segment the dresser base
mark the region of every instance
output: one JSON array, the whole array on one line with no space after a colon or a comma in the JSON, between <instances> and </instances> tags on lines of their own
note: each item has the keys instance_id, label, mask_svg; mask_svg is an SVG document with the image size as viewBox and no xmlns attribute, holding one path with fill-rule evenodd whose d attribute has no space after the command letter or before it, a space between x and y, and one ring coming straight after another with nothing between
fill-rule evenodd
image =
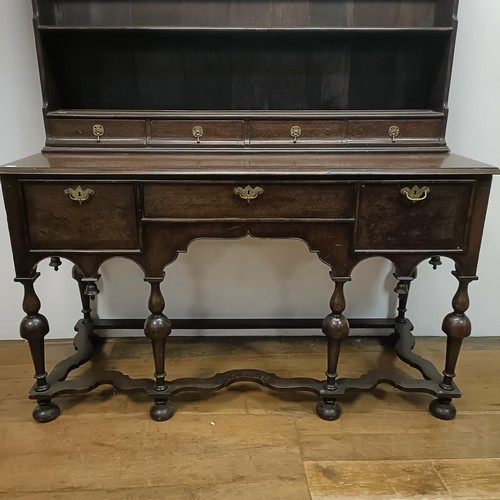
<instances>
[{"instance_id":1,"label":"dresser base","mask_svg":"<svg viewBox=\"0 0 500 500\"><path fill-rule=\"evenodd\" d=\"M438 398L430 408L432 415L445 420L455 416L451 400L461 395L453 381L463 340L471 334L468 287L475 279L490 187L495 168L453 155L192 155L36 155L0 169L16 274L15 280L24 287L20 336L28 341L37 380L30 397L39 403L34 418L44 422L59 415L52 399L67 394L84 394L105 383L124 393L143 393L154 401L151 416L156 420L166 420L175 413L170 400L180 392L212 392L238 382L254 382L277 391L308 391L318 396L318 416L331 421L340 416L339 401L349 391L371 391L383 382L405 392L422 392ZM325 379L285 378L255 369L233 370L206 378L166 379L165 360L168 336L183 327L222 330L230 324L221 320L170 320L165 314L166 302L161 289L168 268L195 240L233 240L245 238L299 240L329 268L333 286L328 312L323 320L294 320L294 326L280 320L231 320L234 328L309 328L325 334ZM453 262L458 285L452 300L452 308L440 325L447 339L443 374L431 363L414 353L413 325L406 317L408 295L419 265L428 260L435 269L443 258ZM44 342L51 329L34 286L39 274L37 266L47 258L56 271L64 258L73 264L72 277L78 282L83 316L76 326L75 354L57 365L50 375L46 374ZM93 320L91 302L99 293L100 267L111 258L126 258L138 266L149 289L147 320ZM398 299L396 319L347 320L344 288L361 262L373 257L386 259L393 265ZM102 330L143 329L152 346L153 378L133 379L117 371L99 372L96 362L83 373L68 378L71 371L89 361L101 343L99 334ZM419 372L420 376L393 371L387 365L356 378L338 378L342 342L359 327L392 330L396 356ZM233 281L244 289L246 280L236 275ZM431 301L435 289L426 290ZM294 272L292 261L285 263Z\"/></svg>"}]
</instances>

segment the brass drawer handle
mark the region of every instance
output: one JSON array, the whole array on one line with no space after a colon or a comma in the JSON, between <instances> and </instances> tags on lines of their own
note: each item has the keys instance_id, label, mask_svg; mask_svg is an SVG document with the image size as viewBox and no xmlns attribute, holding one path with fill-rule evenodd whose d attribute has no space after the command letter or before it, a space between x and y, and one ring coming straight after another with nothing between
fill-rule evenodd
<instances>
[{"instance_id":1,"label":"brass drawer handle","mask_svg":"<svg viewBox=\"0 0 500 500\"><path fill-rule=\"evenodd\" d=\"M302 132L300 126L292 126L290 130L290 134L293 139L293 143L296 143L298 138L301 136Z\"/></svg>"},{"instance_id":2,"label":"brass drawer handle","mask_svg":"<svg viewBox=\"0 0 500 500\"><path fill-rule=\"evenodd\" d=\"M264 192L263 188L257 186L254 188L249 185L245 187L238 187L234 189L234 194L247 201L248 203Z\"/></svg>"},{"instance_id":3,"label":"brass drawer handle","mask_svg":"<svg viewBox=\"0 0 500 500\"><path fill-rule=\"evenodd\" d=\"M92 132L93 130L93 135L97 138L97 142L100 142L101 138L104 134L105 131L103 126L99 124L95 124L93 127Z\"/></svg>"},{"instance_id":4,"label":"brass drawer handle","mask_svg":"<svg viewBox=\"0 0 500 500\"><path fill-rule=\"evenodd\" d=\"M204 135L204 131L202 127L200 126L194 126L192 130L192 134L194 138L196 138L198 145L200 142L200 140L203 135Z\"/></svg>"},{"instance_id":5,"label":"brass drawer handle","mask_svg":"<svg viewBox=\"0 0 500 500\"><path fill-rule=\"evenodd\" d=\"M391 139L393 143L395 143L395 139L400 135L400 129L398 126L394 125L388 128L388 134Z\"/></svg>"},{"instance_id":6,"label":"brass drawer handle","mask_svg":"<svg viewBox=\"0 0 500 500\"><path fill-rule=\"evenodd\" d=\"M411 188L407 187L401 189L400 193L406 196L409 201L415 202L422 201L427 198L428 193L430 193L430 188L426 186L421 187L421 188L416 185Z\"/></svg>"},{"instance_id":7,"label":"brass drawer handle","mask_svg":"<svg viewBox=\"0 0 500 500\"><path fill-rule=\"evenodd\" d=\"M79 185L76 189L68 188L64 190L64 193L69 196L70 199L77 202L81 205L82 203L86 201L95 194L94 190L90 189L91 188L84 189Z\"/></svg>"}]
</instances>

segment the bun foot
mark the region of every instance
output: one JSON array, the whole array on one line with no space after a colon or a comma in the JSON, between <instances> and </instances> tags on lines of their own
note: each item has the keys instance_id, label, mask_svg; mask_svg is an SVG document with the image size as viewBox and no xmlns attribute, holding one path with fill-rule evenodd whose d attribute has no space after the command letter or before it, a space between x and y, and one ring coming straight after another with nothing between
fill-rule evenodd
<instances>
[{"instance_id":1,"label":"bun foot","mask_svg":"<svg viewBox=\"0 0 500 500\"><path fill-rule=\"evenodd\" d=\"M174 405L170 401L166 400L155 400L154 404L151 407L149 413L151 418L155 421L159 422L168 420L173 417L176 409Z\"/></svg>"},{"instance_id":2,"label":"bun foot","mask_svg":"<svg viewBox=\"0 0 500 500\"><path fill-rule=\"evenodd\" d=\"M41 423L45 423L50 422L56 419L60 414L60 408L56 404L49 400L50 401L40 400L34 409L32 415L35 421Z\"/></svg>"},{"instance_id":3,"label":"bun foot","mask_svg":"<svg viewBox=\"0 0 500 500\"><path fill-rule=\"evenodd\" d=\"M318 402L316 408L316 412L320 418L324 420L331 421L335 420L339 418L341 414L341 408L339 404L335 400L327 401L322 400Z\"/></svg>"},{"instance_id":4,"label":"bun foot","mask_svg":"<svg viewBox=\"0 0 500 500\"><path fill-rule=\"evenodd\" d=\"M429 408L430 413L435 417L442 420L451 420L455 418L456 414L456 409L450 399L435 399L430 403Z\"/></svg>"}]
</instances>

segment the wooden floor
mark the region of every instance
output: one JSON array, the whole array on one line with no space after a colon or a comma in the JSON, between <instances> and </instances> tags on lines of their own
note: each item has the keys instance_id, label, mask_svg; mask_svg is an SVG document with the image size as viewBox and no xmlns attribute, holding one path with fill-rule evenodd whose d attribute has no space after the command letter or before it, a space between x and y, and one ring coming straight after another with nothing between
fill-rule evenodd
<instances>
[{"instance_id":1,"label":"wooden floor","mask_svg":"<svg viewBox=\"0 0 500 500\"><path fill-rule=\"evenodd\" d=\"M458 417L447 423L431 417L426 408L432 397L418 394L405 394L383 385L373 392L348 397L342 402L344 413L337 422L324 422L314 414L315 398L308 394L277 394L252 384L241 384L209 396L181 395L176 398L177 414L169 422L155 423L148 418L149 403L144 397L116 394L109 388L101 388L86 396L59 398L63 415L52 423L40 425L31 420L32 403L24 397L32 382L32 369L27 346L21 342L0 342L0 497L11 499L201 499L269 500L405 498L438 499L500 499L500 339L468 339L459 363L457 382L465 396L456 402ZM325 339L190 339L170 338L168 377L205 376L232 368L252 367L287 375L323 377ZM403 366L392 353L372 339L351 339L344 344L340 372L342 376L355 376L378 366ZM150 346L141 338L106 343L103 357L96 362L135 376L152 376ZM417 341L417 351L442 367L444 338L422 338ZM50 366L72 351L71 342L53 341L47 345L47 359Z\"/></svg>"}]
</instances>

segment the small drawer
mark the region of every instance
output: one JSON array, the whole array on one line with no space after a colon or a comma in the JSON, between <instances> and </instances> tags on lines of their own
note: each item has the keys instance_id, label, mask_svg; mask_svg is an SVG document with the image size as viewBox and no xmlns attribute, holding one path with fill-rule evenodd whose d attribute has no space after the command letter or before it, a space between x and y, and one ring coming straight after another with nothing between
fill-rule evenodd
<instances>
[{"instance_id":1,"label":"small drawer","mask_svg":"<svg viewBox=\"0 0 500 500\"><path fill-rule=\"evenodd\" d=\"M138 249L138 242L135 191L133 184L91 183L69 181L52 183L30 182L24 183L24 197L31 245L31 249L92 250L121 249Z\"/></svg>"},{"instance_id":2,"label":"small drawer","mask_svg":"<svg viewBox=\"0 0 500 500\"><path fill-rule=\"evenodd\" d=\"M469 214L474 192L475 182L467 181L459 183L439 182L428 182L421 180L365 184L360 186L359 203L355 244L355 250L368 251L387 250L391 251L410 250L420 250L427 253L436 250L444 250L454 252L463 251L467 237Z\"/></svg>"},{"instance_id":3,"label":"small drawer","mask_svg":"<svg viewBox=\"0 0 500 500\"><path fill-rule=\"evenodd\" d=\"M303 219L307 218L346 219L353 218L355 202L354 186L350 184L313 184L309 185L288 183L263 183L255 182L217 183L194 183L165 184L157 183L144 185L144 214L146 218L185 219L219 219L223 218L260 219Z\"/></svg>"},{"instance_id":4,"label":"small drawer","mask_svg":"<svg viewBox=\"0 0 500 500\"><path fill-rule=\"evenodd\" d=\"M243 146L245 137L245 122L236 120L151 120L151 141L153 145L169 145L174 146L179 145L196 147L225 145Z\"/></svg>"},{"instance_id":5,"label":"small drawer","mask_svg":"<svg viewBox=\"0 0 500 500\"><path fill-rule=\"evenodd\" d=\"M306 146L315 146L323 144L328 144L341 143L342 135L342 122L333 120L321 120L317 121L313 120L280 121L276 120L260 120L250 122L250 144L255 146L260 145L273 146L271 145L297 147Z\"/></svg>"},{"instance_id":6,"label":"small drawer","mask_svg":"<svg viewBox=\"0 0 500 500\"><path fill-rule=\"evenodd\" d=\"M76 119L50 118L48 121L50 127L47 143L48 146L65 145L73 144L78 145L88 145L98 147L114 146L118 145L123 146L135 146L139 145L144 146L146 143L146 128L144 120L133 120L95 119Z\"/></svg>"},{"instance_id":7,"label":"small drawer","mask_svg":"<svg viewBox=\"0 0 500 500\"><path fill-rule=\"evenodd\" d=\"M396 119L392 120L349 120L347 129L348 143L372 143L393 145L413 143L438 143L442 142L442 123L441 119L427 119L403 120Z\"/></svg>"}]
</instances>

